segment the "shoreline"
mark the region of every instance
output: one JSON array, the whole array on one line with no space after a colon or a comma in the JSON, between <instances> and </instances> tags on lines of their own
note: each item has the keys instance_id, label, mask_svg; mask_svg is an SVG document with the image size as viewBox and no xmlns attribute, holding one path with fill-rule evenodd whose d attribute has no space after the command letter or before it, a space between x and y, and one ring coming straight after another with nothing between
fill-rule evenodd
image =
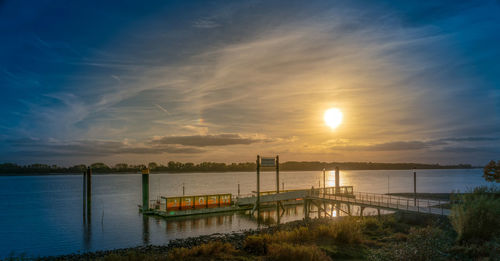
<instances>
[{"instance_id":1,"label":"shoreline","mask_svg":"<svg viewBox=\"0 0 500 261\"><path fill-rule=\"evenodd\" d=\"M66 175L71 176L78 175L82 175L82 173L68 172L39 173L33 173L16 172L12 173L0 173L0 177L4 177L41 176L62 176ZM187 172L189 171L181 172L151 172L150 175L163 174L175 175L178 174L191 174L195 173L200 174L223 173L254 173L254 171L240 171L236 170L234 171L197 171ZM140 172L93 172L92 175L124 175L141 174ZM400 171L405 170L412 171L412 169L344 169L344 171ZM427 170L464 170L483 169L480 167L474 167L470 168L432 168L418 169L418 171ZM281 170L281 172L310 172L321 171L323 170ZM274 172L274 170L261 170L261 173L266 172ZM325 170L328 171L334 171L332 170Z\"/></svg>"},{"instance_id":2,"label":"shoreline","mask_svg":"<svg viewBox=\"0 0 500 261\"><path fill-rule=\"evenodd\" d=\"M304 219L261 228L244 230L227 233L218 233L168 241L163 245L146 245L108 250L103 250L84 253L77 252L63 255L36 257L31 259L42 261L54 261L69 260L73 261L94 260L185 260L267 260L268 255L278 255L282 258L271 257L269 260L282 260L285 255L287 260L342 260L365 260L369 257L385 251L402 240L406 241L414 233L426 233L430 231L441 233L449 226L449 220L445 217L424 214L396 212L378 217L373 216L369 217L343 216L335 219L325 218ZM322 258L309 259L311 255ZM295 254L302 255L295 258Z\"/></svg>"},{"instance_id":3,"label":"shoreline","mask_svg":"<svg viewBox=\"0 0 500 261\"><path fill-rule=\"evenodd\" d=\"M69 254L35 257L32 259L41 261L60 260L92 260L102 258L111 255L125 255L133 252L139 254L166 254L173 249L178 248L190 248L204 244L217 241L232 244L237 249L242 249L244 240L249 236L274 233L278 231L288 231L300 227L309 226L315 223L321 222L323 219L298 220L285 223L278 226L275 225L261 228L262 229L250 229L235 231L228 233L218 233L178 239L173 239L162 245L152 245L152 244L106 250L99 250L85 253L79 252Z\"/></svg>"}]
</instances>

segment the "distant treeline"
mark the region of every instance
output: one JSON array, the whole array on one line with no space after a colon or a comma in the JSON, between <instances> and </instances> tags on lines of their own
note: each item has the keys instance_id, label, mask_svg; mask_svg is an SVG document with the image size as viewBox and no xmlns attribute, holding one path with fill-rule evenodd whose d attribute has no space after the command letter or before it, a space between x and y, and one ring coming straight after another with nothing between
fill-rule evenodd
<instances>
[{"instance_id":1,"label":"distant treeline","mask_svg":"<svg viewBox=\"0 0 500 261\"><path fill-rule=\"evenodd\" d=\"M184 163L171 161L166 165L159 164L152 162L147 165L131 165L124 163L120 163L113 166L109 166L103 163L94 163L89 166L83 165L77 165L70 167L63 167L55 165L40 164L20 165L9 163L0 164L0 174L37 174L60 173L78 173L82 172L88 167L92 168L93 172L98 173L136 173L145 167L149 167L153 173L168 172L217 172L240 171L254 171L256 168L256 163L252 162L242 163L233 163L229 164L212 162L203 162L198 164L190 163ZM415 168L418 169L462 169L473 168L471 164L448 165L409 163L383 163L361 162L305 162L289 161L280 164L280 170L285 171L308 171L333 170L336 166L343 170L403 170Z\"/></svg>"}]
</instances>

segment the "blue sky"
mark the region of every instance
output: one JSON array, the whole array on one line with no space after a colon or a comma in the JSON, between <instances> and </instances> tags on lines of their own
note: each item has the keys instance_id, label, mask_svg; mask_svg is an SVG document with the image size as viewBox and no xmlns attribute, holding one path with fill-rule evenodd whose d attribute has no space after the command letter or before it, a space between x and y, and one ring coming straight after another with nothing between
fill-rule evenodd
<instances>
[{"instance_id":1,"label":"blue sky","mask_svg":"<svg viewBox=\"0 0 500 261\"><path fill-rule=\"evenodd\" d=\"M363 161L483 164L500 156L500 22L500 3L496 1L434 1L426 3L419 1L179 1L103 1L7 1L0 1L0 87L3 98L0 104L0 161L23 163L41 162L67 165L100 161L112 164L120 162L136 163L178 161L206 161L229 162L252 161L256 154L270 155L279 154L283 160ZM343 124L334 130L329 129L322 120L323 112L331 107L339 108L344 114Z\"/></svg>"}]
</instances>

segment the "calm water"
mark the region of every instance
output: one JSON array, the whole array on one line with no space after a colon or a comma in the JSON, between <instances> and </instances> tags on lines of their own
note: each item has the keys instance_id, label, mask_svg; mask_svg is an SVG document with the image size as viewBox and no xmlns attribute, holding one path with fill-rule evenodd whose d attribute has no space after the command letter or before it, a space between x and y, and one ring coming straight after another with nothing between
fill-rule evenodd
<instances>
[{"instance_id":1,"label":"calm water","mask_svg":"<svg viewBox=\"0 0 500 261\"><path fill-rule=\"evenodd\" d=\"M88 233L84 233L82 218L82 175L0 177L0 258L5 257L11 253L39 256L52 255L136 246L144 244L166 244L169 240L203 234L222 233L257 227L257 223L246 215L239 213L233 213L165 221L157 218L144 218L138 211L137 205L141 203L141 176L137 174L127 175L93 175L93 193L92 224ZM237 194L237 183L241 185L241 194L251 193L255 188L255 173L218 173L152 174L150 178L150 198L154 199L158 195L176 196L181 195L183 183L187 195L218 193L230 193ZM353 185L355 191L380 193L413 191L413 176L411 171L341 171L341 185ZM482 179L482 170L420 170L417 174L417 192L449 192L453 190L463 191L475 186L488 184ZM323 173L315 172L282 172L279 177L285 184L285 189L292 189L317 187ZM273 172L263 172L261 176L262 191L275 189L275 177ZM298 206L287 209L283 222L303 218L302 209ZM334 172L327 172L327 185L334 186ZM272 219L274 212L265 212L265 216Z\"/></svg>"}]
</instances>

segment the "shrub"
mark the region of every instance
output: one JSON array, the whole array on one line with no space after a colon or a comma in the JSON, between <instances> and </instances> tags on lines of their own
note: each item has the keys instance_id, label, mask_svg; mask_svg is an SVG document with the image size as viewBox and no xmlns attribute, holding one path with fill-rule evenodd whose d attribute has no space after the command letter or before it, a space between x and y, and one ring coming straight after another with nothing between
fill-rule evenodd
<instances>
[{"instance_id":1,"label":"shrub","mask_svg":"<svg viewBox=\"0 0 500 261\"><path fill-rule=\"evenodd\" d=\"M263 255L267 254L268 250L268 247L270 240L269 236L259 235L255 235L257 236L248 236L245 240L243 244L243 249L248 253L250 253L256 255Z\"/></svg>"},{"instance_id":2,"label":"shrub","mask_svg":"<svg viewBox=\"0 0 500 261\"><path fill-rule=\"evenodd\" d=\"M275 261L289 261L293 260L300 261L332 261L329 257L316 246L302 245L294 245L286 243L278 244L272 243L274 244L269 245L269 252L267 256L266 260Z\"/></svg>"},{"instance_id":3,"label":"shrub","mask_svg":"<svg viewBox=\"0 0 500 261\"><path fill-rule=\"evenodd\" d=\"M371 217L368 217L364 220L363 225L363 229L367 231L375 231L379 230L381 226L381 222L375 218Z\"/></svg>"},{"instance_id":4,"label":"shrub","mask_svg":"<svg viewBox=\"0 0 500 261\"><path fill-rule=\"evenodd\" d=\"M288 231L278 231L271 235L269 235L269 242L285 242L295 244L303 243L312 242L314 238L314 234L312 230L306 227L301 227Z\"/></svg>"},{"instance_id":5,"label":"shrub","mask_svg":"<svg viewBox=\"0 0 500 261\"><path fill-rule=\"evenodd\" d=\"M457 234L457 239L459 242L470 241L486 241L492 239L496 234L500 233L500 221L498 220L500 216L500 201L498 188L479 187L470 193L464 194L459 196L458 203L453 205L450 220Z\"/></svg>"},{"instance_id":6,"label":"shrub","mask_svg":"<svg viewBox=\"0 0 500 261\"><path fill-rule=\"evenodd\" d=\"M344 219L340 221L335 223L332 228L336 233L333 240L337 243L348 244L360 243L362 240L362 236L360 224L354 219Z\"/></svg>"}]
</instances>

